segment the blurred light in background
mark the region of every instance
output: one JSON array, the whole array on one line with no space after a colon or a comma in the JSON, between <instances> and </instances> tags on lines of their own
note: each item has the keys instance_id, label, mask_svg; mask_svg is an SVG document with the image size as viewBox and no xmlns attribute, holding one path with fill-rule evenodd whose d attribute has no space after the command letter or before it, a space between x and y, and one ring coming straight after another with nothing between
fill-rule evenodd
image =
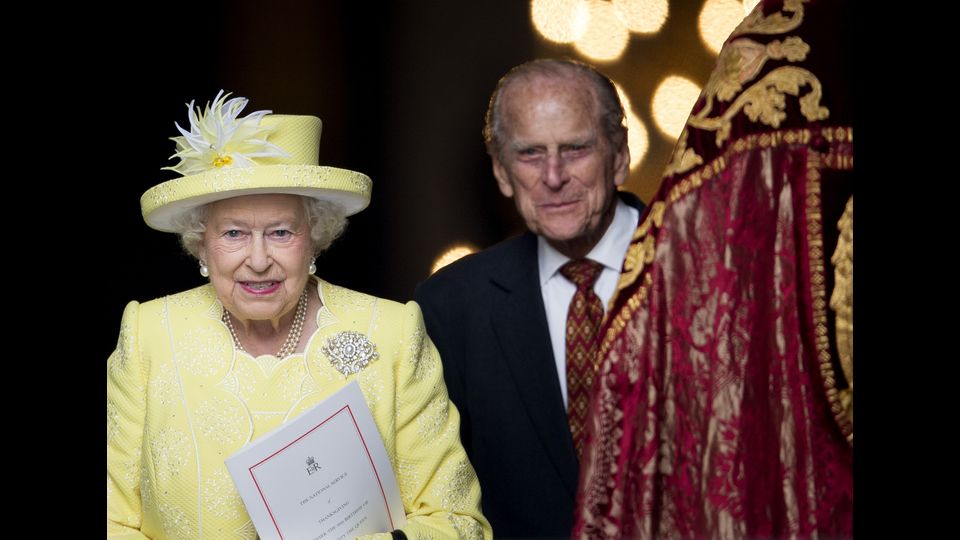
<instances>
[{"instance_id":1,"label":"blurred light in background","mask_svg":"<svg viewBox=\"0 0 960 540\"><path fill-rule=\"evenodd\" d=\"M708 78L723 42L760 0L530 0L529 7L534 33L545 41L536 56L547 57L571 56L595 65L608 76L617 79L617 88L626 112L630 153L630 177L624 187L647 199L656 192L662 173L661 167L667 162L688 115Z\"/></svg>"},{"instance_id":2,"label":"blurred light in background","mask_svg":"<svg viewBox=\"0 0 960 540\"><path fill-rule=\"evenodd\" d=\"M756 5L760 3L760 0L743 0L744 17L750 13Z\"/></svg>"},{"instance_id":3,"label":"blurred light in background","mask_svg":"<svg viewBox=\"0 0 960 540\"><path fill-rule=\"evenodd\" d=\"M667 0L613 0L612 4L627 27L631 32L647 34L658 32L663 26L667 19L669 8Z\"/></svg>"},{"instance_id":4,"label":"blurred light in background","mask_svg":"<svg viewBox=\"0 0 960 540\"><path fill-rule=\"evenodd\" d=\"M746 6L739 0L706 0L698 18L698 26L701 38L708 48L714 54L718 54L723 43L730 34L743 19L746 13Z\"/></svg>"},{"instance_id":5,"label":"blurred light in background","mask_svg":"<svg viewBox=\"0 0 960 540\"><path fill-rule=\"evenodd\" d=\"M447 250L438 257L435 260L430 273L432 274L447 265L448 265L465 256L476 252L478 250L475 246L468 244L458 244Z\"/></svg>"},{"instance_id":6,"label":"blurred light in background","mask_svg":"<svg viewBox=\"0 0 960 540\"><path fill-rule=\"evenodd\" d=\"M582 37L586 31L589 20L589 9L587 0L531 0L531 17L536 29L544 38L559 43L570 43Z\"/></svg>"},{"instance_id":7,"label":"blurred light in background","mask_svg":"<svg viewBox=\"0 0 960 540\"><path fill-rule=\"evenodd\" d=\"M650 34L658 32L666 22L669 11L669 0L531 0L530 11L534 26L541 36L556 43L569 43L576 42L577 50L595 60L610 61L620 57L629 40L629 33Z\"/></svg>"},{"instance_id":8,"label":"blurred light in background","mask_svg":"<svg viewBox=\"0 0 960 540\"><path fill-rule=\"evenodd\" d=\"M629 41L629 31L611 2L604 0L588 0L589 12L589 20L586 31L581 37L573 43L576 50L591 60L599 62L611 62L618 59L623 53Z\"/></svg>"},{"instance_id":9,"label":"blurred light in background","mask_svg":"<svg viewBox=\"0 0 960 540\"><path fill-rule=\"evenodd\" d=\"M630 162L629 166L631 170L636 168L648 151L649 141L647 130L644 124L634 112L629 98L621 85L615 82L615 86L617 91L626 115L628 132L628 145L630 152Z\"/></svg>"},{"instance_id":10,"label":"blurred light in background","mask_svg":"<svg viewBox=\"0 0 960 540\"><path fill-rule=\"evenodd\" d=\"M701 89L698 85L686 78L675 75L670 75L661 82L654 92L651 109L655 121L658 128L672 139L676 139L679 135L692 108L700 94Z\"/></svg>"}]
</instances>

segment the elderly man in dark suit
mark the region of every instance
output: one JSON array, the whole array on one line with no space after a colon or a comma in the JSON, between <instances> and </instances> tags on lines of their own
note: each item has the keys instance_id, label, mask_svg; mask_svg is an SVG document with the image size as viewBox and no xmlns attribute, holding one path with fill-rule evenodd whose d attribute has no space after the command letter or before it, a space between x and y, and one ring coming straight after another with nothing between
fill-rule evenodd
<instances>
[{"instance_id":1,"label":"elderly man in dark suit","mask_svg":"<svg viewBox=\"0 0 960 540\"><path fill-rule=\"evenodd\" d=\"M416 288L416 299L423 309L429 335L441 352L449 394L461 413L461 437L481 482L483 510L498 538L569 537L577 484L581 429L596 365L596 332L605 306L615 290L621 266L643 206L636 197L616 189L627 180L630 159L623 110L612 81L584 63L562 60L538 60L515 67L501 79L489 103L484 133L498 187L505 196L513 198L530 231L446 267Z\"/></svg>"}]
</instances>

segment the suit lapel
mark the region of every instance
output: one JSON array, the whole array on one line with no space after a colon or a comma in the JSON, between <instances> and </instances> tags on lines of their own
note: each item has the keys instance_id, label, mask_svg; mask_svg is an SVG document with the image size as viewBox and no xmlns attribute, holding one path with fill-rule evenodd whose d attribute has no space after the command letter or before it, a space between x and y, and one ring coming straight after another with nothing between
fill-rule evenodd
<instances>
[{"instance_id":1,"label":"suit lapel","mask_svg":"<svg viewBox=\"0 0 960 540\"><path fill-rule=\"evenodd\" d=\"M492 284L503 292L494 301L494 309L491 314L491 321L502 352L528 414L547 455L554 465L572 496L576 491L578 465L565 413L540 289L535 236L528 233L519 239L516 256L502 258L504 263L491 278Z\"/></svg>"}]
</instances>

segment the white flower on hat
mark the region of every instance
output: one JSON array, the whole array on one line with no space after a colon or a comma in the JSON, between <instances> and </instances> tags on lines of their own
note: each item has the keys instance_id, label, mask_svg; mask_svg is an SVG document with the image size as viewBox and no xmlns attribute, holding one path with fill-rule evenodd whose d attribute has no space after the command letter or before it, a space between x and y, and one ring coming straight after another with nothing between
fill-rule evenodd
<instances>
[{"instance_id":1,"label":"white flower on hat","mask_svg":"<svg viewBox=\"0 0 960 540\"><path fill-rule=\"evenodd\" d=\"M169 159L180 158L180 164L162 169L173 170L185 176L216 168L249 167L254 164L251 158L274 157L289 157L282 149L266 140L272 129L260 125L261 119L273 111L267 110L256 111L242 118L238 116L248 103L248 99L240 97L227 100L230 95L222 90L216 96L212 105L208 103L205 111L201 112L199 106L194 110L194 100L187 104L190 127L189 132L174 123L182 136L170 138L176 143L177 152Z\"/></svg>"}]
</instances>

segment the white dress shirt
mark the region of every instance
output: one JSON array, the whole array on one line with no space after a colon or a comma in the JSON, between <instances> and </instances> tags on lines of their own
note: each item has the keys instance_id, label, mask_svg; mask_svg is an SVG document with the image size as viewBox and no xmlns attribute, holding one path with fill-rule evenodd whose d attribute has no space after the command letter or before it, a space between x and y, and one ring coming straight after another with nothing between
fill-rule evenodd
<instances>
[{"instance_id":1,"label":"white dress shirt","mask_svg":"<svg viewBox=\"0 0 960 540\"><path fill-rule=\"evenodd\" d=\"M571 302L577 287L558 271L570 259L555 249L542 237L538 235L538 258L540 283L551 341L564 404L567 407L567 394L565 344L567 314ZM624 259L639 218L638 210L626 204L618 198L613 219L603 237L585 257L603 265L603 269L593 288L600 299L606 313L607 305L615 292Z\"/></svg>"}]
</instances>

